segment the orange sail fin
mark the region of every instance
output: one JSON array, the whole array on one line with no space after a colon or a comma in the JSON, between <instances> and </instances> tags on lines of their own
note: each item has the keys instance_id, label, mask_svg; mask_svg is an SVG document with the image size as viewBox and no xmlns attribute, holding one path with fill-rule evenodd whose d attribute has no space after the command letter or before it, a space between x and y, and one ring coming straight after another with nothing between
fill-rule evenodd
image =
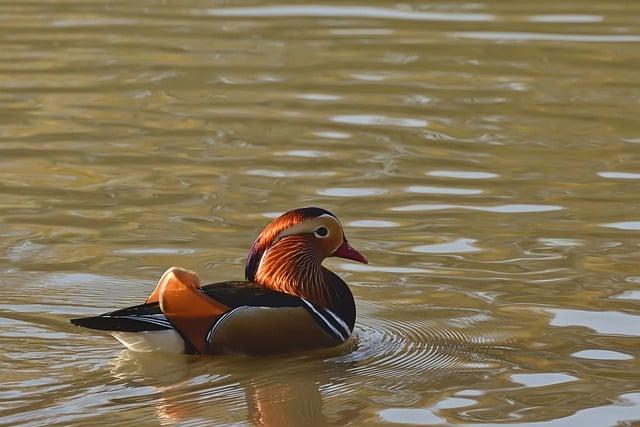
<instances>
[{"instance_id":1,"label":"orange sail fin","mask_svg":"<svg viewBox=\"0 0 640 427\"><path fill-rule=\"evenodd\" d=\"M146 302L159 301L161 309L165 315L173 325L198 353L208 353L207 335L216 319L229 310L227 306L216 301L200 291L200 281L197 274L177 267L172 267L164 273L154 291Z\"/></svg>"}]
</instances>

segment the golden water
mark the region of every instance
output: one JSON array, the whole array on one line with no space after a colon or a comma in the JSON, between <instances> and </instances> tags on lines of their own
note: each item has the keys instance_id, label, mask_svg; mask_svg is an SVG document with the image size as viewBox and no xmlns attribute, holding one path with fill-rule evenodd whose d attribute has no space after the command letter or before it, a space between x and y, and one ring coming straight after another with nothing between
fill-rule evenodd
<instances>
[{"instance_id":1,"label":"golden water","mask_svg":"<svg viewBox=\"0 0 640 427\"><path fill-rule=\"evenodd\" d=\"M264 1L13 1L0 1L0 424L6 425L399 425L422 425L611 426L639 422L640 411L640 2L626 1L343 2L294 5ZM263 359L145 356L125 351L113 339L71 326L67 319L140 303L166 267L178 265L198 271L206 282L241 278L246 250L260 228L279 212L305 205L323 206L341 217L351 243L371 259L368 266L333 260L326 263L349 282L358 302L358 320L354 336L343 349Z\"/></svg>"}]
</instances>

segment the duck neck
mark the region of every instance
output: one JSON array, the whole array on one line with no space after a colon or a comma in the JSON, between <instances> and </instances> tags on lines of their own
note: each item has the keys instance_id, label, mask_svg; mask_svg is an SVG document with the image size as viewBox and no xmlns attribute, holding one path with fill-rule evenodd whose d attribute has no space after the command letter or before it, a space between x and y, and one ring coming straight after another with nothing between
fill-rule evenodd
<instances>
[{"instance_id":1,"label":"duck neck","mask_svg":"<svg viewBox=\"0 0 640 427\"><path fill-rule=\"evenodd\" d=\"M353 297L346 283L337 275L321 265L322 257L318 249L302 236L289 236L275 243L263 253L255 275L254 281L265 288L301 297L315 304L332 311L343 319L352 328L355 321L355 305Z\"/></svg>"}]
</instances>

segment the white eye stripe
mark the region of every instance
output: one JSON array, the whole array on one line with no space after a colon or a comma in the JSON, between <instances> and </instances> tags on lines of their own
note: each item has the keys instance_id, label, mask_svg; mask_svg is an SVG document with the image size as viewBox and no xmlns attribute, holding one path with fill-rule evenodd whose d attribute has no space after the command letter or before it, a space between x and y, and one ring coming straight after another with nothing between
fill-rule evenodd
<instances>
[{"instance_id":1,"label":"white eye stripe","mask_svg":"<svg viewBox=\"0 0 640 427\"><path fill-rule=\"evenodd\" d=\"M317 219L324 218L328 219L336 224L338 229L342 229L341 225L338 219L332 216L327 214L323 214L315 218L306 221L300 224L295 225L289 228L284 230L278 234L271 244L271 246L283 238L291 235L303 233L315 233L315 229L319 227L318 226L326 228L328 232L330 228L322 224L322 222L318 225ZM318 237L323 237L319 236L315 235Z\"/></svg>"},{"instance_id":2,"label":"white eye stripe","mask_svg":"<svg viewBox=\"0 0 640 427\"><path fill-rule=\"evenodd\" d=\"M268 251L269 248L267 248L262 254L257 268L256 271L257 272L259 272L261 267L263 263L266 258Z\"/></svg>"},{"instance_id":3,"label":"white eye stripe","mask_svg":"<svg viewBox=\"0 0 640 427\"><path fill-rule=\"evenodd\" d=\"M319 216L316 218L327 218L331 221L336 223L338 226L338 228L342 229L342 226L338 218L335 217L331 215L325 214Z\"/></svg>"}]
</instances>

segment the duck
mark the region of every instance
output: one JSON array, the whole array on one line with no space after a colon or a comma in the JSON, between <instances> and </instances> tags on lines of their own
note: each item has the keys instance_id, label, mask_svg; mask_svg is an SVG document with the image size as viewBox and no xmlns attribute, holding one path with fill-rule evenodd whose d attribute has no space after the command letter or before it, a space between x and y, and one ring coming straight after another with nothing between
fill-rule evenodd
<instances>
[{"instance_id":1,"label":"duck","mask_svg":"<svg viewBox=\"0 0 640 427\"><path fill-rule=\"evenodd\" d=\"M73 325L109 333L129 349L135 351L192 354L238 354L257 356L334 347L345 343L352 334L356 319L356 309L354 297L347 284L336 274L321 264L327 257L337 257L366 264L369 260L348 243L339 219L329 211L318 207L304 207L288 211L271 221L259 234L251 246L246 260L244 281L228 281L202 285L197 273L178 267L170 267L161 277L156 286L144 303L95 316L69 319Z\"/></svg>"}]
</instances>

